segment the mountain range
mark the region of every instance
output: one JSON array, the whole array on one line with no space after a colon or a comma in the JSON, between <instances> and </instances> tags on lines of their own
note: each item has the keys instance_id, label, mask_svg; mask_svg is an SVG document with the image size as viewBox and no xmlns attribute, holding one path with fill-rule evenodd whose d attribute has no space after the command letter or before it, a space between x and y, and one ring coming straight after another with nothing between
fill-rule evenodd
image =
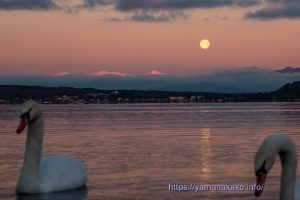
<instances>
[{"instance_id":1,"label":"mountain range","mask_svg":"<svg viewBox=\"0 0 300 200\"><path fill-rule=\"evenodd\" d=\"M184 91L207 92L243 93L252 92L267 92L275 90L287 83L300 80L300 68L294 67L287 67L282 69L276 70L254 67L244 67L242 68L216 71L209 74L188 76L173 76L160 73L132 76L133 75L128 76L121 73L113 73L115 74L106 73L89 75L81 74L74 74L64 73L57 75L0 75L0 85L28 85L52 87L57 87L62 86L67 87L88 88L92 88L110 90L145 90L168 91Z\"/></svg>"}]
</instances>

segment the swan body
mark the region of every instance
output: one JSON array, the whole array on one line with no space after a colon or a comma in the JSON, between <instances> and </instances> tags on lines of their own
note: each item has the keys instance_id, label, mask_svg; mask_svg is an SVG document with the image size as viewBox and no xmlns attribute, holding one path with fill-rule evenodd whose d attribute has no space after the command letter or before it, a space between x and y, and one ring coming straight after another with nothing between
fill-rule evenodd
<instances>
[{"instance_id":1,"label":"swan body","mask_svg":"<svg viewBox=\"0 0 300 200\"><path fill-rule=\"evenodd\" d=\"M16 193L23 194L45 193L62 191L76 189L86 185L87 179L85 173L85 168L83 162L76 160L71 157L64 155L57 155L42 157L42 147L44 131L44 121L43 114L38 104L33 101L27 101L22 105L20 126L17 128L17 133L21 133L28 124L28 129L24 161L19 180L16 187Z\"/></svg>"},{"instance_id":2,"label":"swan body","mask_svg":"<svg viewBox=\"0 0 300 200\"><path fill-rule=\"evenodd\" d=\"M300 200L300 181L298 180L296 181L295 192L295 200Z\"/></svg>"},{"instance_id":3,"label":"swan body","mask_svg":"<svg viewBox=\"0 0 300 200\"><path fill-rule=\"evenodd\" d=\"M295 185L296 180L297 160L296 146L293 141L288 135L284 134L274 134L267 137L262 143L257 152L255 157L254 164L255 173L257 177L257 185L264 186L268 172L270 171L276 160L277 155L279 155L281 162L282 169L281 171L280 200L300 200L300 184L298 181ZM255 190L255 196L261 196L262 190Z\"/></svg>"}]
</instances>

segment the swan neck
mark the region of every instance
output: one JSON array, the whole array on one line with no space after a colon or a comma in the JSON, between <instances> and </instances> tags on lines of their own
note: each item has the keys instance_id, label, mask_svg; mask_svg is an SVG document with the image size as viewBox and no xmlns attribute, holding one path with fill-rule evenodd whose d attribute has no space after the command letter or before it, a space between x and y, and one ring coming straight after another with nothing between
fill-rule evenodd
<instances>
[{"instance_id":1,"label":"swan neck","mask_svg":"<svg viewBox=\"0 0 300 200\"><path fill-rule=\"evenodd\" d=\"M29 190L33 191L38 189L38 174L40 165L40 161L42 152L42 148L44 131L44 121L42 113L36 120L30 123L29 123L26 143L26 147L25 151L23 168L21 172L20 180L25 187L29 188Z\"/></svg>"},{"instance_id":2,"label":"swan neck","mask_svg":"<svg viewBox=\"0 0 300 200\"><path fill-rule=\"evenodd\" d=\"M294 144L290 144L285 147L287 148L282 149L279 153L280 158L282 167L281 177L280 194L280 200L294 200L295 192L295 182L296 178L297 162L297 157L296 150Z\"/></svg>"}]
</instances>

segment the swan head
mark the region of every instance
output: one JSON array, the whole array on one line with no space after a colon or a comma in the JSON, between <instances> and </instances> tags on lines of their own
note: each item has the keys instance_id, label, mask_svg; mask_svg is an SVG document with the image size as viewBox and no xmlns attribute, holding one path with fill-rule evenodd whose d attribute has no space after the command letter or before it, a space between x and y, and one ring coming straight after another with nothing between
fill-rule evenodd
<instances>
[{"instance_id":1,"label":"swan head","mask_svg":"<svg viewBox=\"0 0 300 200\"><path fill-rule=\"evenodd\" d=\"M267 176L268 172L270 171L274 164L276 160L277 154L277 150L276 141L272 140L272 136L270 136L264 140L258 150L255 157L254 164L256 179L256 185L260 185L260 189L256 188L255 192L255 196L260 196L263 191L264 186Z\"/></svg>"},{"instance_id":2,"label":"swan head","mask_svg":"<svg viewBox=\"0 0 300 200\"><path fill-rule=\"evenodd\" d=\"M35 101L29 100L31 101L26 101L26 102L22 104L21 108L20 119L20 123L16 131L19 134L25 129L27 125L36 120L41 114L41 110L39 105Z\"/></svg>"}]
</instances>

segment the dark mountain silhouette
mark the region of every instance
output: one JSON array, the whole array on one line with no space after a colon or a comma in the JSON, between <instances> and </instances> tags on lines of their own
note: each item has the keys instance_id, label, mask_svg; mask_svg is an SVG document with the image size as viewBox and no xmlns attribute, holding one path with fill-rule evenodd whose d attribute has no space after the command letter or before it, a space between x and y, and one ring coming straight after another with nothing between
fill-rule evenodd
<instances>
[{"instance_id":1,"label":"dark mountain silhouette","mask_svg":"<svg viewBox=\"0 0 300 200\"><path fill-rule=\"evenodd\" d=\"M275 90L274 94L278 99L300 99L300 81L294 81L296 82L289 83L283 86L276 91Z\"/></svg>"},{"instance_id":2,"label":"dark mountain silhouette","mask_svg":"<svg viewBox=\"0 0 300 200\"><path fill-rule=\"evenodd\" d=\"M286 83L300 80L300 73L285 73L277 72L272 69L268 69L253 67L243 67L241 68L231 69L215 71L207 74L198 74L187 76L159 75L140 75L120 76L108 74L100 76L84 74L69 74L57 76L41 75L0 75L0 85L37 85L47 87L59 87L61 86L79 88L93 88L103 90L150 90L173 91L187 91L227 93L234 93L267 92L274 91ZM293 71L298 68L287 68Z\"/></svg>"},{"instance_id":3,"label":"dark mountain silhouette","mask_svg":"<svg viewBox=\"0 0 300 200\"><path fill-rule=\"evenodd\" d=\"M276 72L283 73L300 73L300 67L290 67L290 66L283 69L277 70L276 71Z\"/></svg>"},{"instance_id":4,"label":"dark mountain silhouette","mask_svg":"<svg viewBox=\"0 0 300 200\"><path fill-rule=\"evenodd\" d=\"M88 93L92 93L99 92L99 90L91 88L80 89L69 87L52 87L32 86L10 85L0 85L0 99L7 99L5 100L12 99L45 99L50 98L54 96L60 96L64 95L73 96L82 96Z\"/></svg>"}]
</instances>

